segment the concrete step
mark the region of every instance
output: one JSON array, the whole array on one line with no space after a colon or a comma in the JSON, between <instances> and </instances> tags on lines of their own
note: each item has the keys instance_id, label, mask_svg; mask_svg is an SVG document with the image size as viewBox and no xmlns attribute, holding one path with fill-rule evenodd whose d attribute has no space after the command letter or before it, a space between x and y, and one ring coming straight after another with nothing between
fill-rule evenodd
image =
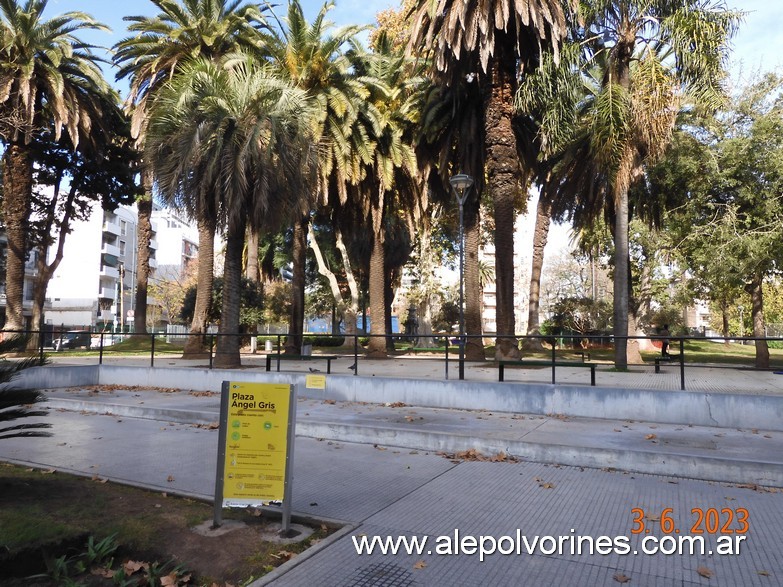
<instances>
[{"instance_id":1,"label":"concrete step","mask_svg":"<svg viewBox=\"0 0 783 587\"><path fill-rule=\"evenodd\" d=\"M783 487L783 432L555 416L547 416L414 407L401 404L386 405L301 399L298 403L296 429L299 436L412 450L457 453L473 449L487 457L500 453L529 461L682 477L742 484ZM83 397L50 397L48 408L192 424L216 424L219 418L219 397L184 400L171 394L133 394L129 392Z\"/></svg>"}]
</instances>

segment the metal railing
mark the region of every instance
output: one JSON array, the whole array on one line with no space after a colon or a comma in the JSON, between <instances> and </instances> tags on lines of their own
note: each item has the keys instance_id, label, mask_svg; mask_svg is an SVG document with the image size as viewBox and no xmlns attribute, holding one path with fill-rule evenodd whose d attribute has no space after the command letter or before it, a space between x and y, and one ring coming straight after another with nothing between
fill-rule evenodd
<instances>
[{"instance_id":1,"label":"metal railing","mask_svg":"<svg viewBox=\"0 0 783 587\"><path fill-rule=\"evenodd\" d=\"M460 351L461 344L467 346L473 342L482 349L486 361L485 339L497 340L496 334L454 336L441 334L427 335L374 335L370 334L310 335L304 334L305 345L310 339L332 340L340 344L329 345L325 348L342 348L342 355L354 359L350 368L355 377L361 372L360 361L365 355L365 347L372 338L383 338L386 354L427 352L435 355L433 360L443 360L445 380L450 378L450 366L456 361L458 365L458 380L465 380L465 363L470 361ZM521 335L509 336L526 348L525 341L536 341L539 350L521 352L545 357L536 361L548 360L551 365L554 380L555 369L563 362L562 355L582 354L582 360L595 361L597 354L605 354L602 363L611 368L614 336L609 335ZM98 355L98 364L103 364L105 356L137 355L149 353L149 365L154 368L156 355L181 354L183 347L165 342L166 333L152 333L148 334L97 332L90 334L88 346L82 338L74 344ZM677 365L679 371L680 389L685 390L686 365L701 366L757 369L756 365L736 364L737 355L732 362L705 365L686 360L686 341L707 341L726 342L723 337L689 336L671 336L665 337L670 343L670 348L677 348L679 352L668 357L644 351L656 364L656 373L661 364ZM67 348L68 335L73 332L62 330L46 331L3 331L4 336L15 334L25 337L38 336L36 351L43 361L47 345L59 354L79 350ZM222 333L194 334L178 335L182 340L196 335L202 337L203 348L208 357L208 368L213 369L219 338L224 337L239 337L247 339L254 335L247 333ZM280 361L286 357L285 342L290 336L286 333L256 336L261 343L269 340L272 344L259 351L277 359L279 368ZM783 337L734 337L729 340L746 344L762 340L783 344ZM642 340L663 340L662 336L624 336L625 341ZM115 348L118 344L129 340L138 342L128 348ZM419 347L413 346L423 340L432 340L433 347ZM780 357L770 369L783 369L783 357ZM392 351L386 347L394 343L407 346ZM747 355L748 362L754 357ZM523 359L518 365L525 366Z\"/></svg>"}]
</instances>

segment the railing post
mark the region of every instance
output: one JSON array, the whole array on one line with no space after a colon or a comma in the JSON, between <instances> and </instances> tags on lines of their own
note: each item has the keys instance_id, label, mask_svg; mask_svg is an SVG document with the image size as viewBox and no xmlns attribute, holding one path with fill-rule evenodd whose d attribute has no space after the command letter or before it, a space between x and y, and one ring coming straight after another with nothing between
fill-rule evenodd
<instances>
[{"instance_id":1,"label":"railing post","mask_svg":"<svg viewBox=\"0 0 783 587\"><path fill-rule=\"evenodd\" d=\"M556 380L555 374L556 368L555 364L556 362L556 344L555 339L553 339L552 348L552 384L555 384Z\"/></svg>"},{"instance_id":2,"label":"railing post","mask_svg":"<svg viewBox=\"0 0 783 587\"><path fill-rule=\"evenodd\" d=\"M276 352L277 358L277 372L281 371L280 370L280 366L281 358L280 360L281 350L281 343L280 345L281 339L281 337L278 333L278 337L277 354Z\"/></svg>"},{"instance_id":3,"label":"railing post","mask_svg":"<svg viewBox=\"0 0 783 587\"><path fill-rule=\"evenodd\" d=\"M353 371L354 376L358 376L358 333L354 333L354 367Z\"/></svg>"},{"instance_id":4,"label":"railing post","mask_svg":"<svg viewBox=\"0 0 783 587\"><path fill-rule=\"evenodd\" d=\"M211 370L213 367L213 360L214 338L214 334L210 334L209 356L209 369Z\"/></svg>"},{"instance_id":5,"label":"railing post","mask_svg":"<svg viewBox=\"0 0 783 587\"><path fill-rule=\"evenodd\" d=\"M100 332L99 351L99 365L102 365L103 354L104 342L104 332Z\"/></svg>"},{"instance_id":6,"label":"railing post","mask_svg":"<svg viewBox=\"0 0 783 587\"><path fill-rule=\"evenodd\" d=\"M445 379L448 380L449 378L449 338L447 334L445 341Z\"/></svg>"},{"instance_id":7,"label":"railing post","mask_svg":"<svg viewBox=\"0 0 783 587\"><path fill-rule=\"evenodd\" d=\"M151 359L150 366L154 368L154 360L155 340L155 336L154 331L151 335Z\"/></svg>"},{"instance_id":8,"label":"railing post","mask_svg":"<svg viewBox=\"0 0 783 587\"><path fill-rule=\"evenodd\" d=\"M43 330L39 330L39 349L40 347L39 358L40 362L43 363L44 357L44 334Z\"/></svg>"},{"instance_id":9,"label":"railing post","mask_svg":"<svg viewBox=\"0 0 783 587\"><path fill-rule=\"evenodd\" d=\"M685 379L684 356L684 339L680 337L679 342L680 366L680 370L681 390L685 391Z\"/></svg>"}]
</instances>

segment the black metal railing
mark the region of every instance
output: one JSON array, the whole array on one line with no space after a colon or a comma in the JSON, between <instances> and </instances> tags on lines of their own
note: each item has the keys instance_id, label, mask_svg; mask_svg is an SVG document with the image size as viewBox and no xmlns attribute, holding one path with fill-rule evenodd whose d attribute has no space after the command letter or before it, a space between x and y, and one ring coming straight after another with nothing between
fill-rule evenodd
<instances>
[{"instance_id":1,"label":"black metal railing","mask_svg":"<svg viewBox=\"0 0 783 587\"><path fill-rule=\"evenodd\" d=\"M432 354L432 360L443 360L445 380L450 378L450 365L458 361L458 380L465 380L465 363L469 362L459 347L474 344L481 347L486 360L485 339L496 340L497 334L456 336L441 334L408 336L402 335L345 334L335 335L304 335L305 344L314 337L322 342L334 340L333 344L321 348L342 348L342 355L353 359L351 370L356 377L361 371L360 360L366 356L365 348L374 337L383 339L385 352L395 354L427 352ZM90 333L87 339L77 333L84 331L67 331L63 329L39 331L3 331L4 336L19 334L27 339L37 336L36 351L43 360L47 346L56 354L74 353L85 348L87 356L97 355L99 365L103 363L106 356L149 355L149 365L154 368L156 356L182 354L184 345L168 343L162 340L167 333L122 333L100 332ZM615 337L606 334L594 335L569 334L565 335L517 335L513 336L524 349L531 340L537 342L537 351L522 350L530 358L544 357L537 361L548 360L552 367L553 377L558 364L565 362L557 356L581 353L583 359L604 363L612 369ZM697 363L700 350L686 351L685 343L699 341L726 342L723 337L689 336L670 336L666 337L671 347L678 348L678 354L667 357L645 350L647 360L653 360L657 373L661 364L676 364L679 370L680 388L685 389L686 366L706 366L728 368L757 368L750 350L745 357L736 354L705 363ZM240 337L247 340L253 335L246 333L220 333L200 334L178 333L171 337L182 341L194 336L202 336L202 343L208 355L208 368L213 368L220 337ZM264 345L264 353L273 355L279 362L285 355L287 332L269 335L258 335L257 340L272 345ZM783 346L783 337L734 337L729 340L746 344L764 340L778 347ZM624 336L625 341L642 340L662 341L662 336ZM783 355L770 361L770 369L783 369ZM432 340L432 346L416 347L423 340ZM394 344L394 352L386 348Z\"/></svg>"}]
</instances>

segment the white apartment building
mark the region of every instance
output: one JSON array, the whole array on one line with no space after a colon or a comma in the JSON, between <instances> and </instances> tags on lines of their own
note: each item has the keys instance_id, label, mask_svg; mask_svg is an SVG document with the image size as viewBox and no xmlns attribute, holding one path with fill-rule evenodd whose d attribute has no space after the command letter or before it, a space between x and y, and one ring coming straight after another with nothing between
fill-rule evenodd
<instances>
[{"instance_id":1,"label":"white apartment building","mask_svg":"<svg viewBox=\"0 0 783 587\"><path fill-rule=\"evenodd\" d=\"M102 210L99 203L94 203L89 217L85 220L75 222L65 244L63 258L49 285L47 295L51 302L51 309L47 311L45 321L55 327L92 328L117 330L133 322L137 260L137 215L135 207L122 206L111 212ZM155 236L156 225L153 220L153 236L151 244L150 272L153 276L157 266L156 253L158 246Z\"/></svg>"},{"instance_id":2,"label":"white apartment building","mask_svg":"<svg viewBox=\"0 0 783 587\"><path fill-rule=\"evenodd\" d=\"M138 218L135 206L122 206L111 212L102 210L96 202L88 219L75 223L66 240L63 259L49 285L47 296L52 306L46 313L46 323L54 327L93 328L115 331L132 328L135 309L135 294L137 267L137 230ZM194 225L175 212L155 205L152 214L152 235L149 284L153 284L156 279L175 279L198 254L198 233ZM150 296L147 308L153 308L156 303ZM158 312L162 320L167 321L168 317Z\"/></svg>"}]
</instances>

